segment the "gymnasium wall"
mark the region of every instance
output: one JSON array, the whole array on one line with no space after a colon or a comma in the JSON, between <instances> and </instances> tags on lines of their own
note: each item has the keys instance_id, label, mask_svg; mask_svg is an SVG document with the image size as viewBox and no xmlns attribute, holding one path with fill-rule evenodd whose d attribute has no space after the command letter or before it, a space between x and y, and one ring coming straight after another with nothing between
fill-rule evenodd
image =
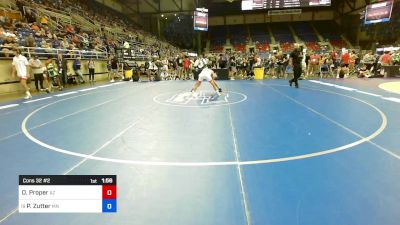
<instances>
[{"instance_id":1,"label":"gymnasium wall","mask_svg":"<svg viewBox=\"0 0 400 225\"><path fill-rule=\"evenodd\" d=\"M0 95L3 94L15 92L22 91L22 89L16 78L12 77L12 65L11 67L12 59L0 59L0 71L2 71L0 74ZM95 80L99 81L100 80L104 80L108 79L107 61L103 60L96 61L95 76ZM84 75L88 74L87 60L81 60L82 64L82 71ZM73 60L68 60L68 73L73 73ZM34 82L31 82L30 86L33 91L35 89ZM84 76L86 81L88 79L87 76ZM42 64L44 61L42 59Z\"/></svg>"},{"instance_id":2,"label":"gymnasium wall","mask_svg":"<svg viewBox=\"0 0 400 225\"><path fill-rule=\"evenodd\" d=\"M95 0L98 2L110 8L122 13L124 9L124 7L116 0Z\"/></svg>"}]
</instances>

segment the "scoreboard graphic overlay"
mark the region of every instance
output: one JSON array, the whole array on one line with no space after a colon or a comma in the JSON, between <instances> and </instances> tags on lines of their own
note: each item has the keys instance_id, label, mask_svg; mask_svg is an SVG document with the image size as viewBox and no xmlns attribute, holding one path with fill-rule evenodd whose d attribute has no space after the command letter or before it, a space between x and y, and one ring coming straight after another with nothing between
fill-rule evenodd
<instances>
[{"instance_id":1,"label":"scoreboard graphic overlay","mask_svg":"<svg viewBox=\"0 0 400 225\"><path fill-rule=\"evenodd\" d=\"M22 213L113 213L117 212L117 179L116 175L19 175L19 212Z\"/></svg>"}]
</instances>

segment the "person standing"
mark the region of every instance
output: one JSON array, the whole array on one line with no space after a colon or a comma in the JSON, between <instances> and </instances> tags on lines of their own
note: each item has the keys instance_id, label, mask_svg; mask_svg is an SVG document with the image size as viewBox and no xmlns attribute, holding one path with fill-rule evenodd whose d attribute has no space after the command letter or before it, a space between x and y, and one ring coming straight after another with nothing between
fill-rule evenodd
<instances>
[{"instance_id":1,"label":"person standing","mask_svg":"<svg viewBox=\"0 0 400 225\"><path fill-rule=\"evenodd\" d=\"M65 86L67 83L67 78L68 80L67 73L67 61L64 57L62 53L58 53L57 60L56 60L58 71L58 73L60 77L62 85Z\"/></svg>"},{"instance_id":2,"label":"person standing","mask_svg":"<svg viewBox=\"0 0 400 225\"><path fill-rule=\"evenodd\" d=\"M349 54L348 50L344 50L342 54L341 59L342 62L341 67L338 71L337 79L338 78L348 77L349 73L350 57L350 52ZM343 76L341 75L344 74Z\"/></svg>"},{"instance_id":3,"label":"person standing","mask_svg":"<svg viewBox=\"0 0 400 225\"><path fill-rule=\"evenodd\" d=\"M227 67L228 61L225 55L223 54L218 55L220 56L220 57L218 61L218 67L221 69L225 69Z\"/></svg>"},{"instance_id":4,"label":"person standing","mask_svg":"<svg viewBox=\"0 0 400 225\"><path fill-rule=\"evenodd\" d=\"M91 57L88 62L89 78L89 83L94 84L95 80L94 81L95 69L95 63L93 59Z\"/></svg>"},{"instance_id":5,"label":"person standing","mask_svg":"<svg viewBox=\"0 0 400 225\"><path fill-rule=\"evenodd\" d=\"M63 91L63 87L61 84L60 78L58 73L53 62L53 56L48 56L48 58L45 64L46 64L47 72L47 77L49 85L49 90L51 93L53 85L53 80L58 86L59 91Z\"/></svg>"},{"instance_id":6,"label":"person standing","mask_svg":"<svg viewBox=\"0 0 400 225\"><path fill-rule=\"evenodd\" d=\"M21 86L24 88L26 96L25 95L24 99L28 99L32 98L32 96L29 90L30 90L27 84L27 80L29 79L28 74L27 66L29 66L29 63L26 57L21 54L21 50L20 49L16 49L14 50L15 54L12 64L13 65L12 70L12 75L19 78Z\"/></svg>"},{"instance_id":7,"label":"person standing","mask_svg":"<svg viewBox=\"0 0 400 225\"><path fill-rule=\"evenodd\" d=\"M189 57L187 56L186 55L183 62L184 72L183 71L184 80L185 80L189 79L189 75L191 66L191 62Z\"/></svg>"},{"instance_id":8,"label":"person standing","mask_svg":"<svg viewBox=\"0 0 400 225\"><path fill-rule=\"evenodd\" d=\"M115 82L115 79L117 75L118 77L119 65L118 60L116 56L112 56L114 57L111 60L111 72L110 74L111 78L110 82Z\"/></svg>"},{"instance_id":9,"label":"person standing","mask_svg":"<svg viewBox=\"0 0 400 225\"><path fill-rule=\"evenodd\" d=\"M81 64L80 57L79 55L74 61L73 63L73 67L76 77L77 75L80 83L85 83L82 72L81 68Z\"/></svg>"},{"instance_id":10,"label":"person standing","mask_svg":"<svg viewBox=\"0 0 400 225\"><path fill-rule=\"evenodd\" d=\"M33 58L29 60L29 64L32 70L35 82L35 86L37 91L38 92L46 89L44 88L43 83L44 79L43 74L43 65L37 55L33 55ZM48 91L48 89L45 90Z\"/></svg>"},{"instance_id":11,"label":"person standing","mask_svg":"<svg viewBox=\"0 0 400 225\"><path fill-rule=\"evenodd\" d=\"M309 58L308 67L308 75L313 76L320 72L320 68L319 66L321 58L320 55L316 54L315 52L311 52L311 54Z\"/></svg>"},{"instance_id":12,"label":"person standing","mask_svg":"<svg viewBox=\"0 0 400 225\"><path fill-rule=\"evenodd\" d=\"M295 47L291 54L290 53L289 65L292 66L293 70L294 77L289 82L289 84L291 87L294 82L297 89L299 87L298 83L298 79L300 78L302 71L302 64L301 66L303 56L301 51L299 45L295 45Z\"/></svg>"},{"instance_id":13,"label":"person standing","mask_svg":"<svg viewBox=\"0 0 400 225\"><path fill-rule=\"evenodd\" d=\"M229 60L229 78L232 80L234 80L236 76L237 71L236 62L235 56L231 56Z\"/></svg>"},{"instance_id":14,"label":"person standing","mask_svg":"<svg viewBox=\"0 0 400 225\"><path fill-rule=\"evenodd\" d=\"M182 79L183 73L183 53L179 53L181 54L177 57L176 61L177 69L177 77L179 77L179 79Z\"/></svg>"}]
</instances>

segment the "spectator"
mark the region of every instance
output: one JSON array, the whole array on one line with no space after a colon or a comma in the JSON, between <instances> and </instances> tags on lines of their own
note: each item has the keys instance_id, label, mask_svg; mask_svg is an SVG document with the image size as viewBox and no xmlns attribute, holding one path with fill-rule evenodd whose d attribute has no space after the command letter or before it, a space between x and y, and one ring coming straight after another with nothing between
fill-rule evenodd
<instances>
[{"instance_id":1,"label":"spectator","mask_svg":"<svg viewBox=\"0 0 400 225\"><path fill-rule=\"evenodd\" d=\"M79 56L74 60L73 65L73 67L75 75L78 76L79 82L81 83L85 83L82 72L81 67L81 60L80 62L81 57Z\"/></svg>"},{"instance_id":2,"label":"spectator","mask_svg":"<svg viewBox=\"0 0 400 225\"><path fill-rule=\"evenodd\" d=\"M188 56L185 56L185 58L183 62L184 72L183 70L184 75L184 79L188 79L189 77L190 70L191 64L191 62Z\"/></svg>"},{"instance_id":3,"label":"spectator","mask_svg":"<svg viewBox=\"0 0 400 225\"><path fill-rule=\"evenodd\" d=\"M47 60L45 64L46 64L47 72L47 78L49 85L49 90L51 93L53 86L53 80L58 86L59 91L63 90L60 79L59 74L58 74L53 62L53 57L50 55L49 55Z\"/></svg>"},{"instance_id":4,"label":"spectator","mask_svg":"<svg viewBox=\"0 0 400 225\"><path fill-rule=\"evenodd\" d=\"M309 58L309 69L308 74L311 75L315 75L315 74L320 72L320 69L319 64L321 59L320 55L319 55L314 52L313 51Z\"/></svg>"},{"instance_id":5,"label":"spectator","mask_svg":"<svg viewBox=\"0 0 400 225\"><path fill-rule=\"evenodd\" d=\"M183 73L183 60L184 56L183 53L180 53L176 60L177 70L177 76L180 78L178 79L182 79Z\"/></svg>"},{"instance_id":6,"label":"spectator","mask_svg":"<svg viewBox=\"0 0 400 225\"><path fill-rule=\"evenodd\" d=\"M36 54L32 55L33 58L30 59L29 62L30 67L31 67L34 78L36 90L38 92L44 90L45 90L43 83L44 78L43 75L43 65L42 63ZM48 92L48 89L47 90Z\"/></svg>"},{"instance_id":7,"label":"spectator","mask_svg":"<svg viewBox=\"0 0 400 225\"><path fill-rule=\"evenodd\" d=\"M6 38L3 43L2 52L3 53L5 57L10 57L10 53L12 53L12 49L16 47L17 47L17 45L15 40L16 39L11 36L6 36Z\"/></svg>"},{"instance_id":8,"label":"spectator","mask_svg":"<svg viewBox=\"0 0 400 225\"><path fill-rule=\"evenodd\" d=\"M342 55L342 63L343 65L341 66L347 67L349 66L350 60L350 55L348 51L349 50L344 50L343 54Z\"/></svg>"},{"instance_id":9,"label":"spectator","mask_svg":"<svg viewBox=\"0 0 400 225\"><path fill-rule=\"evenodd\" d=\"M31 30L32 29L37 32L40 31L40 28L36 23L35 21L31 26Z\"/></svg>"},{"instance_id":10,"label":"spectator","mask_svg":"<svg viewBox=\"0 0 400 225\"><path fill-rule=\"evenodd\" d=\"M61 43L61 44L62 49L68 49L69 47L69 43L66 37L64 37Z\"/></svg>"},{"instance_id":11,"label":"spectator","mask_svg":"<svg viewBox=\"0 0 400 225\"><path fill-rule=\"evenodd\" d=\"M26 47L36 47L36 43L34 38L33 35L34 34L30 34L26 40Z\"/></svg>"},{"instance_id":12,"label":"spectator","mask_svg":"<svg viewBox=\"0 0 400 225\"><path fill-rule=\"evenodd\" d=\"M227 67L228 60L227 59L225 55L221 54L220 55L220 59L219 57L218 64L219 68L223 69Z\"/></svg>"},{"instance_id":13,"label":"spectator","mask_svg":"<svg viewBox=\"0 0 400 225\"><path fill-rule=\"evenodd\" d=\"M69 34L74 34L75 32L74 31L74 27L72 25L68 24L67 26L66 24L66 33Z\"/></svg>"},{"instance_id":14,"label":"spectator","mask_svg":"<svg viewBox=\"0 0 400 225\"><path fill-rule=\"evenodd\" d=\"M129 49L130 47L130 45L128 41L125 41L123 45L123 46L125 49Z\"/></svg>"},{"instance_id":15,"label":"spectator","mask_svg":"<svg viewBox=\"0 0 400 225\"><path fill-rule=\"evenodd\" d=\"M52 43L52 47L57 49L60 48L61 44L57 37L53 37Z\"/></svg>"},{"instance_id":16,"label":"spectator","mask_svg":"<svg viewBox=\"0 0 400 225\"><path fill-rule=\"evenodd\" d=\"M372 56L372 51L368 51L364 56L363 58L363 62L366 66L367 70L370 70L372 67L374 63L375 59L373 55Z\"/></svg>"},{"instance_id":17,"label":"spectator","mask_svg":"<svg viewBox=\"0 0 400 225\"><path fill-rule=\"evenodd\" d=\"M388 66L392 65L392 57L390 53L391 52L386 51L380 58L380 62L382 66Z\"/></svg>"},{"instance_id":18,"label":"spectator","mask_svg":"<svg viewBox=\"0 0 400 225\"><path fill-rule=\"evenodd\" d=\"M116 56L113 56L110 63L111 63L111 71L110 75L111 79L110 82L115 82L115 77L118 76L118 72L119 68L118 60Z\"/></svg>"},{"instance_id":19,"label":"spectator","mask_svg":"<svg viewBox=\"0 0 400 225\"><path fill-rule=\"evenodd\" d=\"M62 85L65 86L67 83L67 78L68 80L67 73L67 61L64 57L63 54L59 53L58 54L57 59L56 64L57 62L58 73L60 77Z\"/></svg>"},{"instance_id":20,"label":"spectator","mask_svg":"<svg viewBox=\"0 0 400 225\"><path fill-rule=\"evenodd\" d=\"M95 62L91 57L88 62L89 78L89 82L93 84L94 84L95 80L94 78L95 72Z\"/></svg>"},{"instance_id":21,"label":"spectator","mask_svg":"<svg viewBox=\"0 0 400 225\"><path fill-rule=\"evenodd\" d=\"M42 16L40 19L41 26L42 25L48 25L48 18L46 16Z\"/></svg>"}]
</instances>

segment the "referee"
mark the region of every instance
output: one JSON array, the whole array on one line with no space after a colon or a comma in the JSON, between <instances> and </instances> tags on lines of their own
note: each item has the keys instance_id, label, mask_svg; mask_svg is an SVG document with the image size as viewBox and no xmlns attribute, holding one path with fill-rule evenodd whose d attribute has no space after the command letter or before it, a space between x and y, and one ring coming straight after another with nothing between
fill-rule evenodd
<instances>
[{"instance_id":1,"label":"referee","mask_svg":"<svg viewBox=\"0 0 400 225\"><path fill-rule=\"evenodd\" d=\"M290 53L289 65L293 67L294 77L294 78L289 81L289 85L292 86L293 82L295 83L295 87L297 88L299 87L298 83L298 79L300 78L302 72L302 68L301 64L302 60L302 53L299 46L296 43L295 48L291 54Z\"/></svg>"}]
</instances>

